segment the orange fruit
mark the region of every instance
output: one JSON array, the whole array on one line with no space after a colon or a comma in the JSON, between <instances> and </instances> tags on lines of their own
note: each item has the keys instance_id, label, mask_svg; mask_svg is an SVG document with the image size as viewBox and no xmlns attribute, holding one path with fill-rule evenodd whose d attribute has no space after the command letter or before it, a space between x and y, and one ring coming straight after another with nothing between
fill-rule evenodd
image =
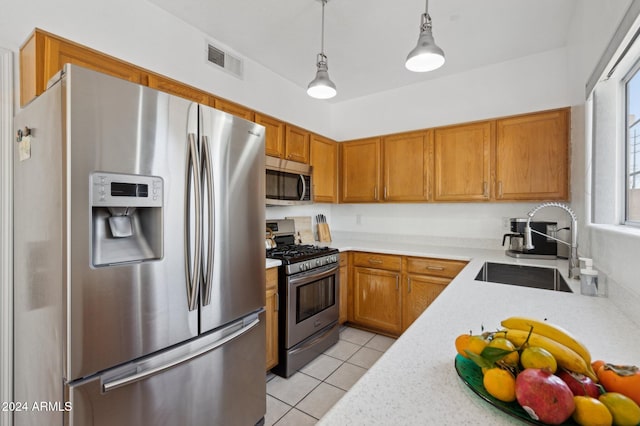
<instances>
[{"instance_id":1,"label":"orange fruit","mask_svg":"<svg viewBox=\"0 0 640 426\"><path fill-rule=\"evenodd\" d=\"M519 355L516 349L514 344L505 338L501 337L495 337L487 346L501 349L505 350L514 351L504 356L501 360L507 364L513 366L517 366L519 359Z\"/></svg>"},{"instance_id":2,"label":"orange fruit","mask_svg":"<svg viewBox=\"0 0 640 426\"><path fill-rule=\"evenodd\" d=\"M510 402L516 400L515 385L516 381L514 376L508 371L497 367L495 368L491 368L486 371L483 377L483 384L488 393L497 399L506 402Z\"/></svg>"},{"instance_id":3,"label":"orange fruit","mask_svg":"<svg viewBox=\"0 0 640 426\"><path fill-rule=\"evenodd\" d=\"M520 355L520 362L523 368L530 368L545 369L553 373L555 373L557 369L557 362L553 355L543 348L534 346L531 346L524 349Z\"/></svg>"},{"instance_id":4,"label":"orange fruit","mask_svg":"<svg viewBox=\"0 0 640 426\"><path fill-rule=\"evenodd\" d=\"M603 365L605 364L605 361L601 360L596 360L591 363L592 370L597 373L598 369Z\"/></svg>"},{"instance_id":5,"label":"orange fruit","mask_svg":"<svg viewBox=\"0 0 640 426\"><path fill-rule=\"evenodd\" d=\"M597 399L587 396L574 396L575 409L572 415L573 420L578 424L582 426L611 426L614 418L608 408L601 402Z\"/></svg>"},{"instance_id":6,"label":"orange fruit","mask_svg":"<svg viewBox=\"0 0 640 426\"><path fill-rule=\"evenodd\" d=\"M468 347L471 336L470 334L460 334L455 340L455 346L458 353L459 354L466 358L468 358L467 354L465 353L465 349L469 348Z\"/></svg>"}]
</instances>

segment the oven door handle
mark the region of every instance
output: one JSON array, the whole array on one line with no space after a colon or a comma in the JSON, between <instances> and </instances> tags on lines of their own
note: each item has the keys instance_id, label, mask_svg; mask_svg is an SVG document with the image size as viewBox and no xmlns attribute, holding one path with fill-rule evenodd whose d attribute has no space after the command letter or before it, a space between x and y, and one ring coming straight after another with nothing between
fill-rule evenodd
<instances>
[{"instance_id":1,"label":"oven door handle","mask_svg":"<svg viewBox=\"0 0 640 426\"><path fill-rule=\"evenodd\" d=\"M298 285L306 282L310 282L318 280L334 274L339 270L339 264L333 264L327 265L307 271L303 273L288 277L289 284L294 285Z\"/></svg>"},{"instance_id":2,"label":"oven door handle","mask_svg":"<svg viewBox=\"0 0 640 426\"><path fill-rule=\"evenodd\" d=\"M332 333L335 328L340 324L336 323L332 326L327 327L324 331L319 334L313 339L305 343L301 346L293 350L289 351L289 356L292 356L299 352L301 352L315 345L326 338L330 333Z\"/></svg>"}]
</instances>

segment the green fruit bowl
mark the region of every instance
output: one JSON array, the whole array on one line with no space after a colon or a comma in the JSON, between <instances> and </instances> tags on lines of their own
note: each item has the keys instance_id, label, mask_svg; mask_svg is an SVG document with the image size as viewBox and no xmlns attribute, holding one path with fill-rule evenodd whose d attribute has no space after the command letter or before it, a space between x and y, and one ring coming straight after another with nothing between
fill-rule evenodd
<instances>
[{"instance_id":1,"label":"green fruit bowl","mask_svg":"<svg viewBox=\"0 0 640 426\"><path fill-rule=\"evenodd\" d=\"M490 404L504 412L525 422L534 425L546 425L546 423L534 420L517 402L504 402L497 399L490 395L483 386L483 375L481 369L472 361L458 354L455 359L454 365L457 373L464 383L475 393ZM577 425L571 418L562 424L565 425Z\"/></svg>"}]
</instances>

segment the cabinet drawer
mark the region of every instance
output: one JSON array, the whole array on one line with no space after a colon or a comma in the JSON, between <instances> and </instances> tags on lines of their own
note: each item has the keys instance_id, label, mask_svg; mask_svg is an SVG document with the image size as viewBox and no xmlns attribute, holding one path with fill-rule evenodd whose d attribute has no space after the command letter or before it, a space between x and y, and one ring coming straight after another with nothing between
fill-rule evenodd
<instances>
[{"instance_id":1,"label":"cabinet drawer","mask_svg":"<svg viewBox=\"0 0 640 426\"><path fill-rule=\"evenodd\" d=\"M407 260L407 271L411 273L442 277L453 278L463 269L467 262L463 261L428 258L415 258L409 257Z\"/></svg>"},{"instance_id":2,"label":"cabinet drawer","mask_svg":"<svg viewBox=\"0 0 640 426\"><path fill-rule=\"evenodd\" d=\"M356 252L353 256L353 264L356 266L360 266L372 268L391 270L400 270L402 265L401 256L387 255L374 253Z\"/></svg>"}]
</instances>

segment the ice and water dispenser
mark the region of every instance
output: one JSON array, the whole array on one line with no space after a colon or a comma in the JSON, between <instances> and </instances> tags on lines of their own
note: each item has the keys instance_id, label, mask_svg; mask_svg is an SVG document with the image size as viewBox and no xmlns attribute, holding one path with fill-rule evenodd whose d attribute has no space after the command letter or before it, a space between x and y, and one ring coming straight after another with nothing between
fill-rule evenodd
<instances>
[{"instance_id":1,"label":"ice and water dispenser","mask_svg":"<svg viewBox=\"0 0 640 426\"><path fill-rule=\"evenodd\" d=\"M91 175L90 191L92 218L92 262L95 267L161 259L163 254L163 217L162 213L163 199L163 181L160 177L96 172Z\"/></svg>"}]
</instances>

